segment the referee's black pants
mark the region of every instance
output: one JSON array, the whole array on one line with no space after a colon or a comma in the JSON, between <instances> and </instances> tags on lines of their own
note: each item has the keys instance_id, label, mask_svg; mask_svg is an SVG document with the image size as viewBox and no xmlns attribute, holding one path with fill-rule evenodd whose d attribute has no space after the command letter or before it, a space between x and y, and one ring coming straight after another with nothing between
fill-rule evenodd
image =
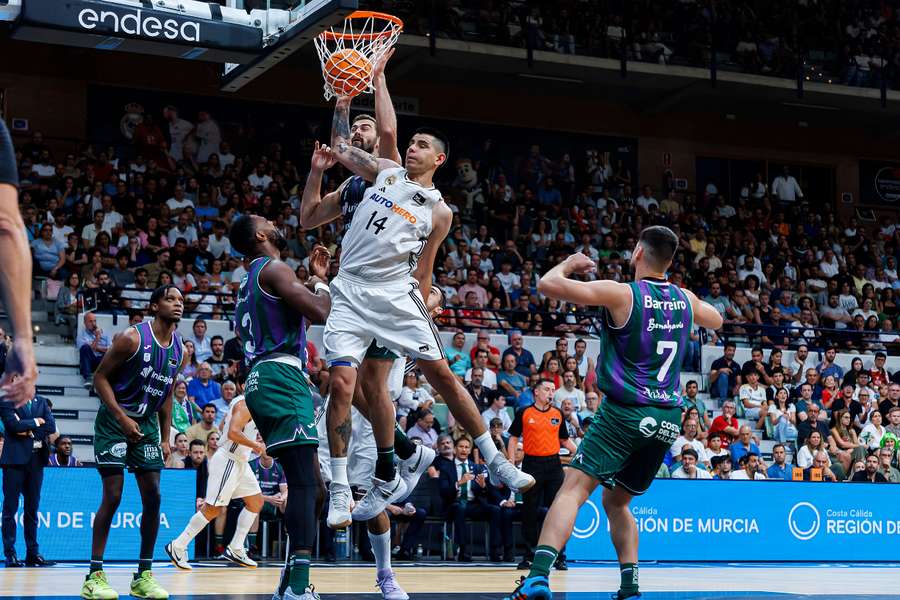
<instances>
[{"instance_id":1,"label":"referee's black pants","mask_svg":"<svg viewBox=\"0 0 900 600\"><path fill-rule=\"evenodd\" d=\"M538 542L540 509L549 507L559 491L564 479L562 464L558 455L544 456L535 456L525 455L521 469L535 478L535 485L523 494L522 513L522 529L527 548L525 556L527 560L533 560L534 552ZM564 557L564 548L559 555Z\"/></svg>"}]
</instances>

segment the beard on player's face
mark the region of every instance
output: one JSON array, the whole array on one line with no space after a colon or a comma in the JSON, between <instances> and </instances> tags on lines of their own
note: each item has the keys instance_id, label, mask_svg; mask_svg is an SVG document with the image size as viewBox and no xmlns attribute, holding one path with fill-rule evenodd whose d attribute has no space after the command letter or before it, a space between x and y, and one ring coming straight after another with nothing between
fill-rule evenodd
<instances>
[{"instance_id":1,"label":"beard on player's face","mask_svg":"<svg viewBox=\"0 0 900 600\"><path fill-rule=\"evenodd\" d=\"M281 232L277 229L273 228L267 235L268 240L279 252L285 250L288 244L286 239Z\"/></svg>"},{"instance_id":2,"label":"beard on player's face","mask_svg":"<svg viewBox=\"0 0 900 600\"><path fill-rule=\"evenodd\" d=\"M351 145L364 151L369 153L373 153L375 148L376 142L375 138L369 139L357 133L352 137L351 141Z\"/></svg>"}]
</instances>

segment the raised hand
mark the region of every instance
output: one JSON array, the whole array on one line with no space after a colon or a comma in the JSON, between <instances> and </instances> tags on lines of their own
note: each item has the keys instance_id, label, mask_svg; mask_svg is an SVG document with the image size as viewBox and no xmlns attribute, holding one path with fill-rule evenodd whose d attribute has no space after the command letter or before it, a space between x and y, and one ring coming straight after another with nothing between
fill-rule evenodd
<instances>
[{"instance_id":1,"label":"raised hand","mask_svg":"<svg viewBox=\"0 0 900 600\"><path fill-rule=\"evenodd\" d=\"M331 258L329 251L324 246L318 245L313 248L313 249L309 262L309 272L313 275L324 281L327 281L327 274Z\"/></svg>"},{"instance_id":2,"label":"raised hand","mask_svg":"<svg viewBox=\"0 0 900 600\"><path fill-rule=\"evenodd\" d=\"M374 66L373 73L373 79L377 79L384 75L384 70L388 61L394 53L397 48L393 47L387 51L383 53Z\"/></svg>"},{"instance_id":3,"label":"raised hand","mask_svg":"<svg viewBox=\"0 0 900 600\"><path fill-rule=\"evenodd\" d=\"M324 171L329 169L336 163L336 159L329 145L321 144L317 141L315 144L315 149L311 161L311 169L319 171Z\"/></svg>"}]
</instances>

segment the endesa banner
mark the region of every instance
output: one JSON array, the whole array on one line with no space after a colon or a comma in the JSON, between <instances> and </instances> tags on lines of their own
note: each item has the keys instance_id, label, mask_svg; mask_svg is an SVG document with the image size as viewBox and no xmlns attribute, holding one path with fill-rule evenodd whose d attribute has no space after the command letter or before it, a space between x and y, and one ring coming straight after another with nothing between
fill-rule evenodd
<instances>
[{"instance_id":1,"label":"endesa banner","mask_svg":"<svg viewBox=\"0 0 900 600\"><path fill-rule=\"evenodd\" d=\"M100 504L102 491L101 480L96 468L45 468L41 499L38 515L38 541L42 555L49 560L86 560L90 559L92 530L95 513ZM165 544L180 533L195 511L195 489L196 471L168 469L161 472L161 508L159 533L154 552L154 559L168 560L164 550ZM126 472L124 488L120 506L113 520L105 553L105 559L137 561L140 544L140 526L142 515L140 495L133 475ZM19 557L26 557L23 527L23 502L20 497L19 508L15 517L17 529L16 552Z\"/></svg>"},{"instance_id":2,"label":"endesa banner","mask_svg":"<svg viewBox=\"0 0 900 600\"><path fill-rule=\"evenodd\" d=\"M656 480L646 494L635 498L631 506L640 534L640 560L670 561L881 561L896 560L900 546L900 487L888 484L821 483L774 481ZM609 536L609 527L601 502L601 488L597 489L579 513L567 551L570 559L609 561L617 558Z\"/></svg>"}]
</instances>

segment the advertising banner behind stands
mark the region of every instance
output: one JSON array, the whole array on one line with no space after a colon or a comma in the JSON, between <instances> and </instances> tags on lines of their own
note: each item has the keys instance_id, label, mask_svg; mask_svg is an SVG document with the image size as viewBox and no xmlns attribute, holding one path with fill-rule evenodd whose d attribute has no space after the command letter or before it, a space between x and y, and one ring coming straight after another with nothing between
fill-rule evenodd
<instances>
[{"instance_id":1,"label":"advertising banner behind stands","mask_svg":"<svg viewBox=\"0 0 900 600\"><path fill-rule=\"evenodd\" d=\"M640 560L680 561L895 561L900 547L900 507L897 486L886 484L818 483L773 481L656 480L645 495L635 498L631 507L640 532ZM600 498L602 488L598 488L579 513L567 551L569 559L610 561L616 560Z\"/></svg>"},{"instance_id":2,"label":"advertising banner behind stands","mask_svg":"<svg viewBox=\"0 0 900 600\"><path fill-rule=\"evenodd\" d=\"M900 163L883 161L859 160L860 204L886 206L896 205L900 198Z\"/></svg>"},{"instance_id":3,"label":"advertising banner behind stands","mask_svg":"<svg viewBox=\"0 0 900 600\"><path fill-rule=\"evenodd\" d=\"M45 468L38 522L38 541L42 555L49 560L88 560L90 556L93 517L100 504L102 492L101 478L95 468ZM154 552L154 559L168 560L163 548L166 543L179 534L195 511L195 491L196 471L168 469L161 473L161 493L160 530ZM105 559L137 561L140 545L139 531L142 514L140 495L133 475L126 472L124 489L120 506L113 521L105 553ZM17 533L16 552L19 557L26 557L22 523L23 515L22 498L16 516Z\"/></svg>"}]
</instances>

